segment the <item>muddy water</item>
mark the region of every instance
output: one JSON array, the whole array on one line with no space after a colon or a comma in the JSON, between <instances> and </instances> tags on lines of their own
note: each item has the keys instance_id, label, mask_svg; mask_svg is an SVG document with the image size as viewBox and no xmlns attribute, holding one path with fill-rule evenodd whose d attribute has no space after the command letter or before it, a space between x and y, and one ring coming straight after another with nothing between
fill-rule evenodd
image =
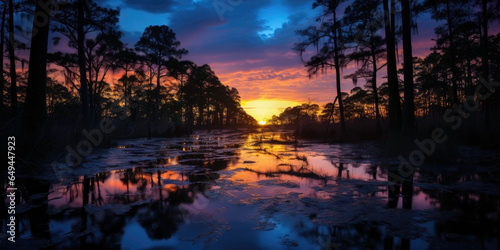
<instances>
[{"instance_id":1,"label":"muddy water","mask_svg":"<svg viewBox=\"0 0 500 250\"><path fill-rule=\"evenodd\" d=\"M120 140L112 149L100 151L88 158L83 166L66 173L59 183L45 185L31 200L35 205L25 205L21 217L19 237L33 246L66 249L97 247L131 249L169 248L176 249L350 249L354 248L395 249L498 249L500 240L499 214L500 206L500 171L494 160L459 164L437 164L424 166L403 183L388 182L388 175L397 173L397 162L378 156L379 145L373 143L330 145L298 140L288 133L220 131L200 132L189 138ZM484 155L479 151L464 148L464 153Z\"/></svg>"}]
</instances>

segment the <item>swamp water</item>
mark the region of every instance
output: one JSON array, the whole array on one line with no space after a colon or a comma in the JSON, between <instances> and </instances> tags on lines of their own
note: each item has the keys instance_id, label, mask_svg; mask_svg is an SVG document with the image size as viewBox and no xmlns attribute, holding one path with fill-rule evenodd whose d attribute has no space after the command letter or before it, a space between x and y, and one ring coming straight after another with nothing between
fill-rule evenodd
<instances>
[{"instance_id":1,"label":"swamp water","mask_svg":"<svg viewBox=\"0 0 500 250\"><path fill-rule=\"evenodd\" d=\"M374 142L332 145L299 140L287 133L257 132L219 130L209 132L199 132L189 138L165 138L121 140L112 148L95 152L86 161L58 183L34 181L24 189L32 195L17 206L18 232L15 243L21 248L45 248L70 249L99 247L129 249L427 249L498 249L500 245L500 181L499 156L493 153L470 148L461 148L461 155L471 160L458 164L425 164L403 183L388 182L388 175L396 174L399 162L379 156L380 145Z\"/></svg>"}]
</instances>

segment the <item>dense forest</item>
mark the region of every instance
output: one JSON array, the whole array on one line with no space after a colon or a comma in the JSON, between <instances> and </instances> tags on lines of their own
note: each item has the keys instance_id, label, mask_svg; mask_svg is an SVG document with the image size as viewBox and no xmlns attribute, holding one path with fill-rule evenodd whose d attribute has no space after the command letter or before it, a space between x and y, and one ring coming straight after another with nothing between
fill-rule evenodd
<instances>
[{"instance_id":1,"label":"dense forest","mask_svg":"<svg viewBox=\"0 0 500 250\"><path fill-rule=\"evenodd\" d=\"M67 144L74 144L83 137L82 129L99 128L99 124L109 122L114 129L105 135L104 145L112 138L147 136L169 136L190 134L194 128L218 128L256 125L256 121L241 108L238 90L222 84L209 65L197 65L193 62L181 59L188 52L176 38L175 32L165 25L147 27L138 42L132 48L121 41L122 34L117 24L120 10L101 7L96 1L50 1L46 2L16 1L2 1L1 39L1 47L8 53L1 57L2 73L0 80L0 112L3 136L18 135L19 149L26 152L46 154L48 150L57 150Z\"/></svg>"},{"instance_id":2,"label":"dense forest","mask_svg":"<svg viewBox=\"0 0 500 250\"><path fill-rule=\"evenodd\" d=\"M321 8L323 14L317 19L317 25L296 32L304 39L292 48L299 53L311 77L332 71L336 78L337 94L334 101L321 107L317 104L307 103L287 109L272 118L269 122L275 125L284 125L298 129L304 135L324 136L324 133L346 132L357 133L360 126L366 130L365 137L380 138L383 132L401 132L408 135L414 135L433 126L444 126L461 131L470 141L498 141L500 120L500 93L496 91L500 80L500 34L497 26L500 16L500 1L481 0L477 1L430 1L360 0L351 2L341 17L338 9L348 1L321 1L317 0L312 8ZM413 57L411 36L418 28L417 16L428 14L439 24L435 29L435 44L425 58ZM352 80L356 87L348 91L341 89L341 77ZM343 74L342 69L354 64L358 69L352 74ZM359 79L365 79L365 85L357 87ZM333 126L339 120L340 128ZM400 56L404 58L399 65ZM402 49L396 46L402 43ZM346 128L346 123L353 125Z\"/></svg>"}]
</instances>

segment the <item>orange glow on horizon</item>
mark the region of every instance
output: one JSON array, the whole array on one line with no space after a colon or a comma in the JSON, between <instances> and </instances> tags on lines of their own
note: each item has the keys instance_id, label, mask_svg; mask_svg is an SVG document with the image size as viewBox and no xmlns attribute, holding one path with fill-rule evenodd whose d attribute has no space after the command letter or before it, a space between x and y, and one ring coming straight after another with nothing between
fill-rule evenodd
<instances>
[{"instance_id":1,"label":"orange glow on horizon","mask_svg":"<svg viewBox=\"0 0 500 250\"><path fill-rule=\"evenodd\" d=\"M301 104L293 101L283 100L276 100L256 99L258 100L242 101L242 106L244 110L258 121L260 121L259 124L264 125L266 120L271 119L273 115L278 115L282 112L288 107L292 107ZM264 121L264 124L260 123Z\"/></svg>"}]
</instances>

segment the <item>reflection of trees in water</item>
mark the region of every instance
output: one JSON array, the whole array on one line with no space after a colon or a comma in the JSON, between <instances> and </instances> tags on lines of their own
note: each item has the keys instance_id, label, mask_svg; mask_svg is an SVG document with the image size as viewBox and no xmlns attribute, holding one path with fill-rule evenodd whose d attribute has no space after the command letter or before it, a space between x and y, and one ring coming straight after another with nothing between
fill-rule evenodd
<instances>
[{"instance_id":1,"label":"reflection of trees in water","mask_svg":"<svg viewBox=\"0 0 500 250\"><path fill-rule=\"evenodd\" d=\"M463 191L457 190L451 191L447 190L425 189L421 190L431 198L434 204L439 204L440 211L452 211L452 217L443 217L435 223L436 234L443 235L455 234L460 235L474 235L483 245L486 238L496 238L497 245L500 241L500 222L499 218L500 212L500 200L498 195L486 194L476 191Z\"/></svg>"},{"instance_id":2,"label":"reflection of trees in water","mask_svg":"<svg viewBox=\"0 0 500 250\"><path fill-rule=\"evenodd\" d=\"M452 167L444 165L436 165L431 168L427 167L424 167L419 170L419 175L417 181L424 183L435 183L445 185L454 185L458 183L469 181L481 181L485 180L489 177L489 173L477 173L473 167L454 166Z\"/></svg>"},{"instance_id":3,"label":"reflection of trees in water","mask_svg":"<svg viewBox=\"0 0 500 250\"><path fill-rule=\"evenodd\" d=\"M404 176L400 174L396 166L389 166L386 168L387 174L387 180L391 185L387 186L388 199L387 204L387 208L393 209L397 208L398 203L401 196L402 202L402 209L412 209L413 197L413 185L414 173L408 176ZM384 236L383 245L384 249L410 249L411 244L409 239L402 238L400 242L395 240L394 236L388 234Z\"/></svg>"},{"instance_id":4,"label":"reflection of trees in water","mask_svg":"<svg viewBox=\"0 0 500 250\"><path fill-rule=\"evenodd\" d=\"M328 226L314 225L300 221L300 222L295 225L298 234L310 242L319 246L317 249L410 249L410 241L406 239L400 240L387 234L384 226L377 225L373 223L361 223L346 225Z\"/></svg>"},{"instance_id":5,"label":"reflection of trees in water","mask_svg":"<svg viewBox=\"0 0 500 250\"><path fill-rule=\"evenodd\" d=\"M30 224L30 230L33 237L37 239L40 238L45 238L50 239L49 216L47 212L48 206L47 199L48 201L48 194L50 186L49 182L32 179L28 181L23 181L22 185L27 195L31 197L25 197L26 200L29 200L30 204L35 207L28 211L28 216Z\"/></svg>"},{"instance_id":6,"label":"reflection of trees in water","mask_svg":"<svg viewBox=\"0 0 500 250\"><path fill-rule=\"evenodd\" d=\"M148 207L143 209L139 209L137 213L137 220L147 233L148 236L152 239L168 239L178 230L178 226L183 220L178 206L168 205L164 206L162 201L153 201Z\"/></svg>"},{"instance_id":7,"label":"reflection of trees in water","mask_svg":"<svg viewBox=\"0 0 500 250\"><path fill-rule=\"evenodd\" d=\"M438 234L474 235L484 244L483 238L496 238L497 244L500 242L500 200L497 193L496 195L484 193L489 190L474 189L472 190L448 190L456 185L461 186L465 182L472 182L484 183L488 183L491 177L488 172L476 173L474 168L458 167L453 168L437 167L434 169L425 169L420 170L420 182L426 182L444 185L448 189L429 189L421 188L419 192L425 193L431 201L431 204L438 205L441 211L453 211L453 217L448 219L445 217L435 223L435 229ZM487 184L484 188L488 188Z\"/></svg>"},{"instance_id":8,"label":"reflection of trees in water","mask_svg":"<svg viewBox=\"0 0 500 250\"><path fill-rule=\"evenodd\" d=\"M393 166L387 168L387 180L391 184L387 186L388 196L387 208L396 208L399 201L400 195L402 200L402 209L412 209L413 193L413 181L414 175L412 174L409 176L402 176L397 168Z\"/></svg>"},{"instance_id":9,"label":"reflection of trees in water","mask_svg":"<svg viewBox=\"0 0 500 250\"><path fill-rule=\"evenodd\" d=\"M29 249L37 246L25 240L23 236L30 235L31 238L35 240L51 239L49 223L50 219L48 212L48 199L50 184L47 180L16 178L15 182L17 190L6 189L9 187L8 179L0 178L1 189L0 194L3 200L0 211L0 218L5 223L2 232L4 235L0 242L0 249L12 249ZM12 236L6 232L10 229L6 226L10 221L10 216L15 216L15 243L9 243L6 238ZM10 197L5 196L10 194L14 191L16 206L15 214L8 214ZM26 212L20 204L24 205L28 204L29 210Z\"/></svg>"},{"instance_id":10,"label":"reflection of trees in water","mask_svg":"<svg viewBox=\"0 0 500 250\"><path fill-rule=\"evenodd\" d=\"M185 204L192 204L197 193L204 193L210 186L210 184L204 183L196 183L183 188L177 188L176 192L168 191L166 196L160 195L158 200L154 200L147 205L142 205L137 208L136 216L139 223L145 230L151 239L169 239L178 229L178 225L184 221L187 211L181 211L178 205ZM159 193L164 193L161 189Z\"/></svg>"},{"instance_id":11,"label":"reflection of trees in water","mask_svg":"<svg viewBox=\"0 0 500 250\"><path fill-rule=\"evenodd\" d=\"M288 164L290 168L289 170L279 170L279 169L275 171L260 171L248 168L244 168L244 170L255 173L259 176L262 175L268 177L274 177L277 175L286 175L298 177L303 178L313 179L320 180L324 181L325 183L329 180L325 176L318 174L311 170L304 167L296 168L292 165Z\"/></svg>"},{"instance_id":12,"label":"reflection of trees in water","mask_svg":"<svg viewBox=\"0 0 500 250\"><path fill-rule=\"evenodd\" d=\"M449 189L464 182L477 181L485 182L489 174L477 174L470 170L440 168L434 169L426 169L424 168L419 171L418 180L423 183L435 183L443 186L443 190L438 187L430 189L424 188L418 188L413 195L413 184L412 179L408 178L402 183L388 177L388 180L396 183L388 186L388 194L389 198L387 207L396 207L401 189L403 208L411 208L412 202L412 197L423 192L434 206L438 206L440 211L452 213L442 217L434 224L436 233L446 239L450 235L456 235L453 237L464 239L466 235L472 235L476 237L475 241L470 238L469 242L478 242L484 246L486 238L492 239L496 238L496 243L500 242L500 222L499 218L500 210L500 200L497 195L488 194L484 193L485 190L451 190ZM396 169L387 168L388 176L399 176Z\"/></svg>"},{"instance_id":13,"label":"reflection of trees in water","mask_svg":"<svg viewBox=\"0 0 500 250\"><path fill-rule=\"evenodd\" d=\"M84 247L88 249L95 247L98 249L120 249L120 244L123 234L123 230L129 217L128 215L118 215L112 211L108 210L104 210L96 214L88 215L88 224L91 230L88 234L83 233L80 239L80 245L75 247Z\"/></svg>"},{"instance_id":14,"label":"reflection of trees in water","mask_svg":"<svg viewBox=\"0 0 500 250\"><path fill-rule=\"evenodd\" d=\"M55 214L48 213L48 200L49 184L30 181L31 185L26 188L32 204L36 204L35 208L29 210L30 228L34 238L52 239L49 229L50 220L71 223L71 233L63 236L59 235L53 239L53 247L64 248L120 248L120 244L127 221L137 220L151 239L169 239L178 229L178 225L189 215L189 211L180 211L179 206L183 204L193 204L195 198L203 194L211 186L210 181L219 178L219 174L211 172L211 168L198 169L184 174L182 178L196 183L188 185L178 186L174 189L164 189L162 181L162 171L151 172L141 168L136 168L110 173L100 173L90 177L81 177L71 183L60 201L65 200L66 204ZM113 194L101 191L113 174L118 175L118 179L126 188L125 190L115 189ZM211 163L216 169L222 169L227 167L228 161L219 160ZM145 204L140 202L151 198L149 203ZM83 204L78 208L71 208L76 204Z\"/></svg>"},{"instance_id":15,"label":"reflection of trees in water","mask_svg":"<svg viewBox=\"0 0 500 250\"><path fill-rule=\"evenodd\" d=\"M229 161L227 160L209 160L211 161L206 161L202 166L203 168L207 168L213 171L220 171L226 169L228 166Z\"/></svg>"},{"instance_id":16,"label":"reflection of trees in water","mask_svg":"<svg viewBox=\"0 0 500 250\"><path fill-rule=\"evenodd\" d=\"M194 184L179 188L175 191L171 191L160 189L159 195L148 204L133 205L128 212L118 214L111 208L105 208L96 212L90 213L83 207L79 209L74 210L69 213L58 215L59 220L65 220L69 221L76 219L75 227L70 238L74 239L57 245L57 247L68 248L93 247L116 248L120 248L120 243L124 233L124 228L129 220L137 220L151 239L169 239L178 229L179 224L183 222L186 211L181 212L179 208L179 204L191 204L196 193L203 193L210 185L205 183L203 184ZM88 194L83 194L82 197L88 197ZM83 189L86 193L89 189Z\"/></svg>"}]
</instances>

